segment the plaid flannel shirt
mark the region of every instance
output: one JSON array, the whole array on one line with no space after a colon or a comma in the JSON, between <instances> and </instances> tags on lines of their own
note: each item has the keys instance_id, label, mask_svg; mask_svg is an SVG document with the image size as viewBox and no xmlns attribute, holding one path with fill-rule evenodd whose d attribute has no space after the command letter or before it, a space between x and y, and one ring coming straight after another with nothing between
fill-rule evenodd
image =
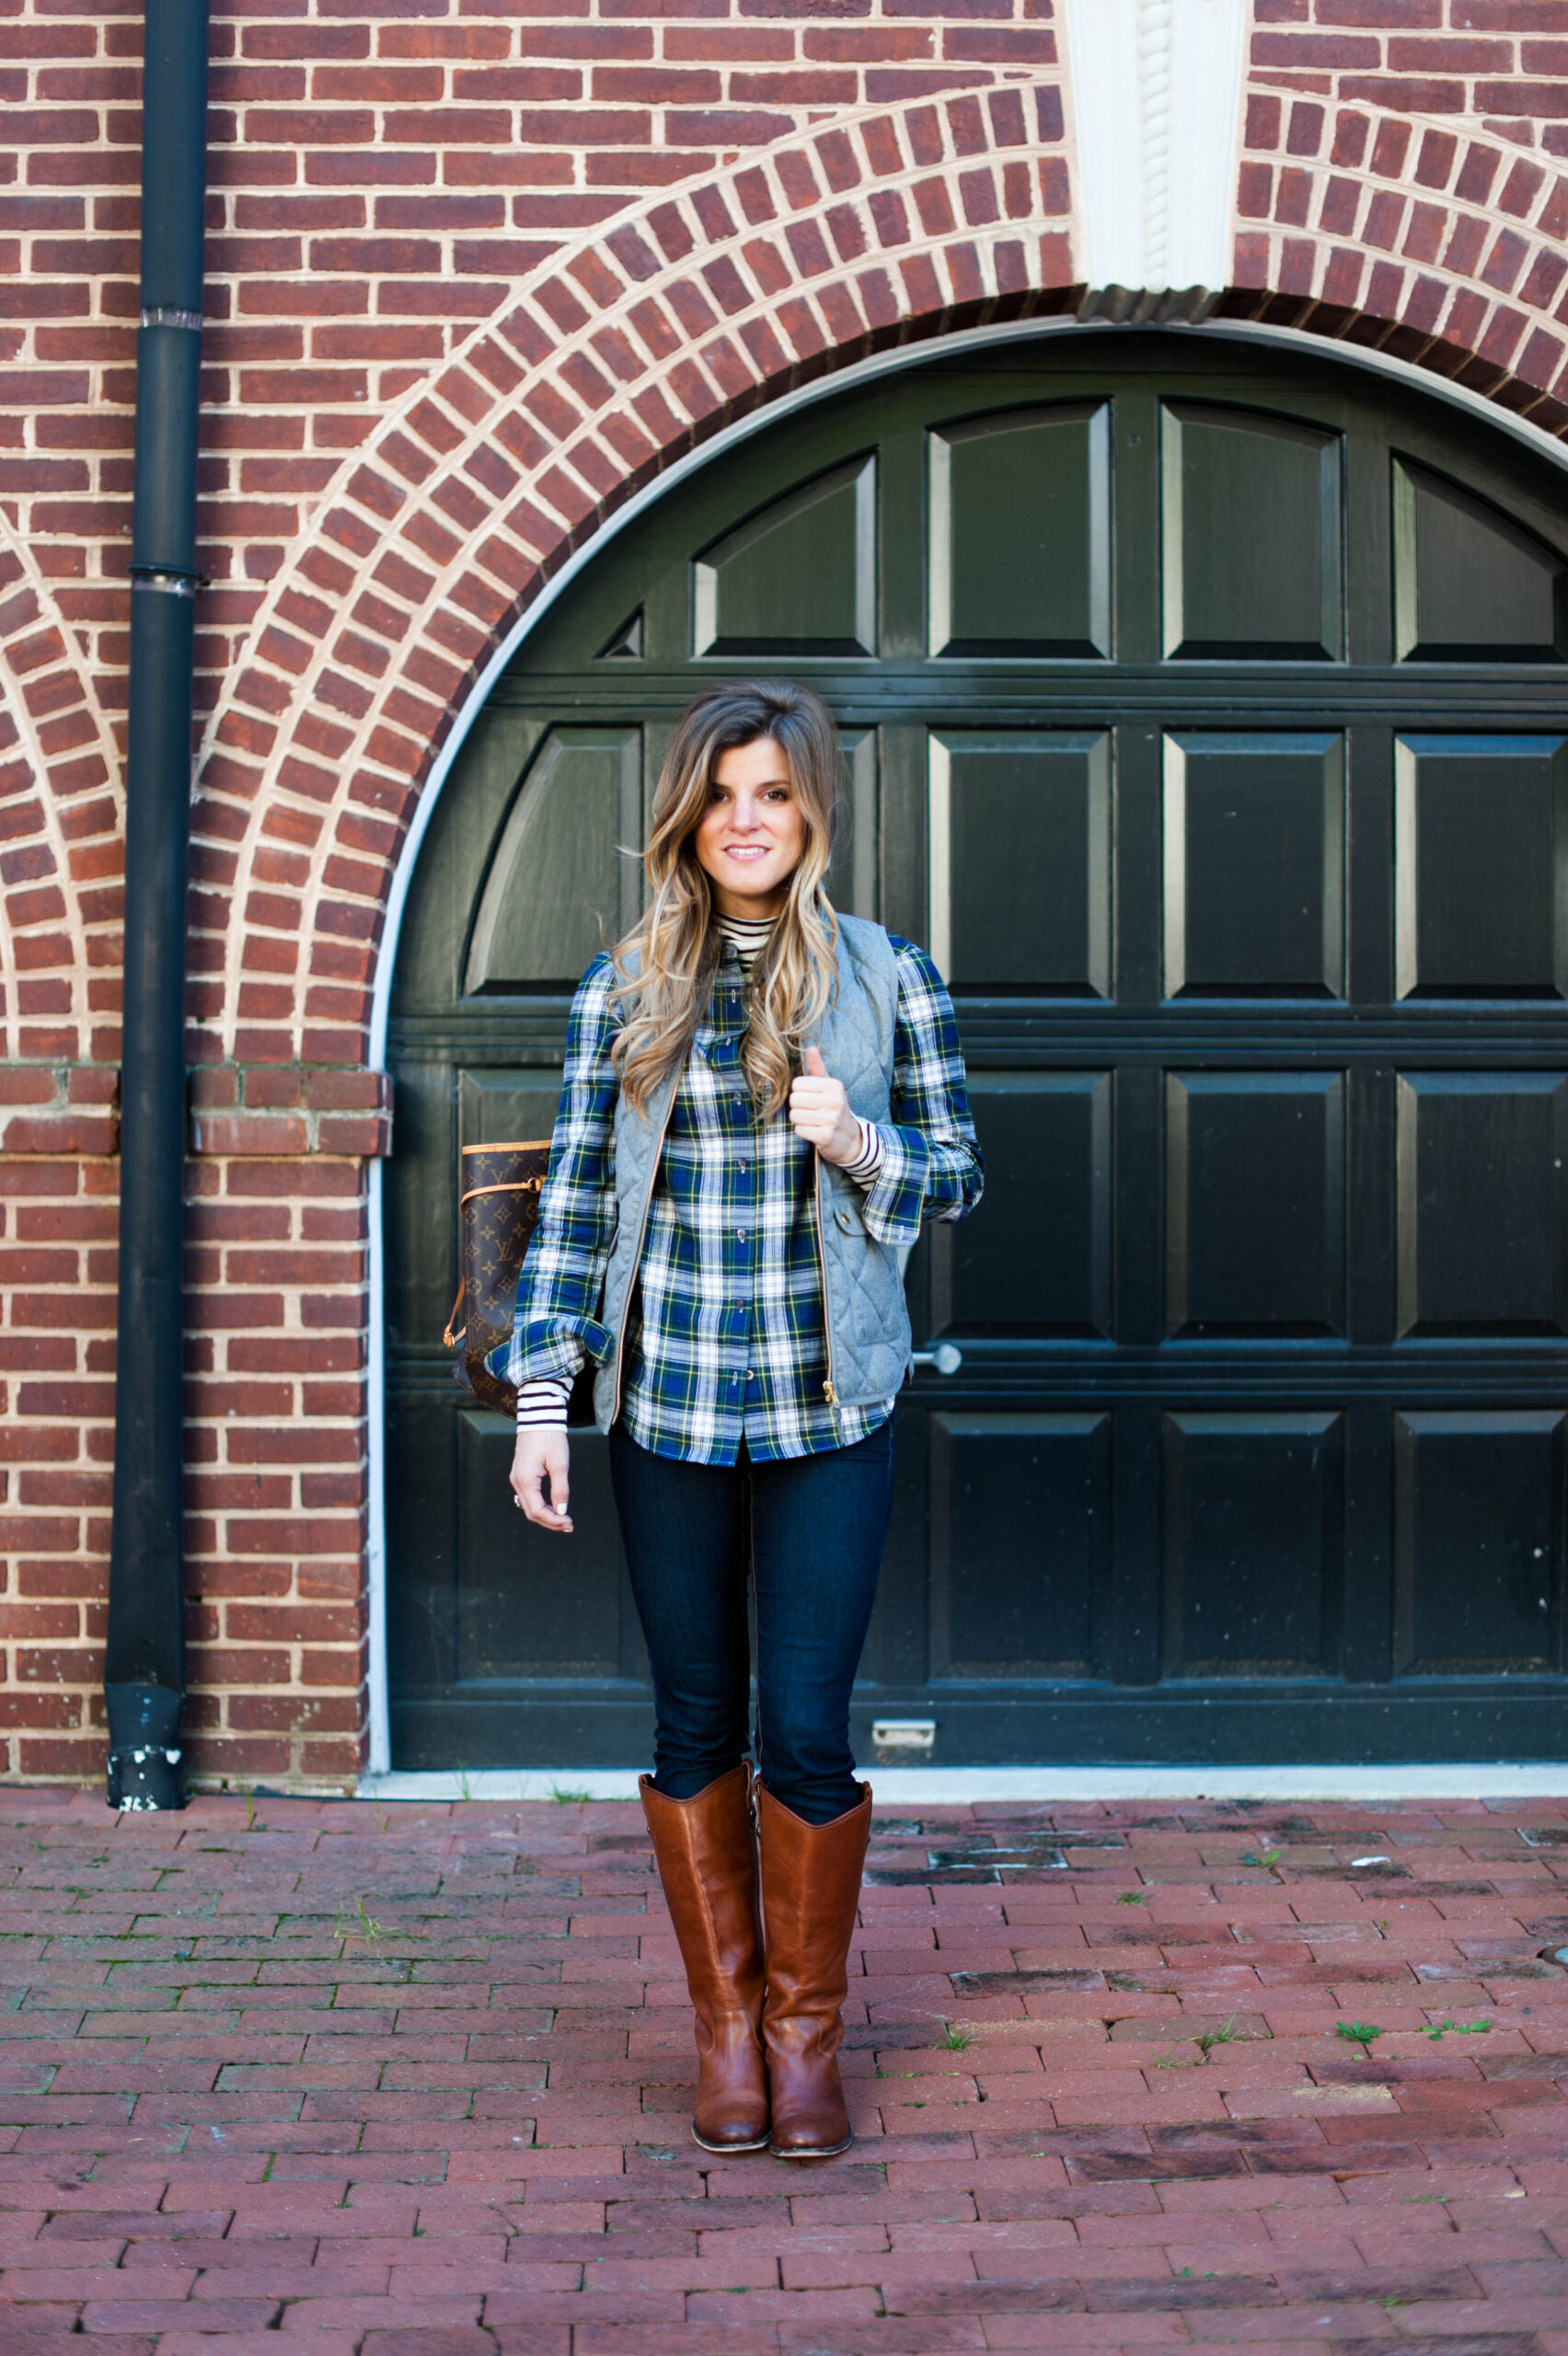
<instances>
[{"instance_id":1,"label":"plaid flannel shirt","mask_svg":"<svg viewBox=\"0 0 1568 2356\"><path fill-rule=\"evenodd\" d=\"M851 1410L829 1407L822 1393L827 1357L814 1221L813 1152L781 1114L758 1123L739 1060L748 1014L745 974L729 941L677 1087L649 1210L637 1295L628 1312L622 1414L629 1436L656 1454L705 1463L794 1457L852 1443L885 1422L894 1402ZM536 1230L525 1262L511 1342L491 1355L495 1370L512 1382L577 1375L589 1357L605 1362L615 1343L597 1315L614 1228L614 1120L618 1085L610 1055L618 1026L611 960L602 955L588 968L571 1011L562 1091ZM866 1230L888 1245L913 1243L924 1218L960 1218L979 1199L983 1178L955 1020L944 983L922 950L895 937L899 993L889 1124L878 1126L882 1158L864 1196Z\"/></svg>"}]
</instances>

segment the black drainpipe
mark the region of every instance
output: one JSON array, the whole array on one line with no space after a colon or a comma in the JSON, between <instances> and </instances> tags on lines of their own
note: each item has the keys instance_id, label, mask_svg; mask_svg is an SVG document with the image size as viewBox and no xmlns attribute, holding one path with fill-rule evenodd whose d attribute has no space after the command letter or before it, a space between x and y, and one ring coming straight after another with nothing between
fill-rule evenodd
<instances>
[{"instance_id":1,"label":"black drainpipe","mask_svg":"<svg viewBox=\"0 0 1568 2356\"><path fill-rule=\"evenodd\" d=\"M184 1807L179 1725L184 1692L182 1513L182 1192L187 1091L184 1037L189 810L191 778L196 469L206 163L208 0L146 0L143 104L141 275L133 491L125 861L126 905L121 1146L120 1265L113 1516L105 1677L109 1738L108 1803L144 1811Z\"/></svg>"}]
</instances>

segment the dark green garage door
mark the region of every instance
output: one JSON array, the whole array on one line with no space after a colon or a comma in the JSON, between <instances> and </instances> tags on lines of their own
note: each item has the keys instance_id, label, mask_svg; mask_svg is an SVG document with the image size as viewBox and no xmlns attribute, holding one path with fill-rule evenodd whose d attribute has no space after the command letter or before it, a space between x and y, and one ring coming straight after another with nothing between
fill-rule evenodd
<instances>
[{"instance_id":1,"label":"dark green garage door","mask_svg":"<svg viewBox=\"0 0 1568 2356\"><path fill-rule=\"evenodd\" d=\"M571 1545L527 1531L509 1502L509 1427L460 1403L438 1338L452 1296L458 1146L548 1133L571 983L638 904L634 845L674 712L702 681L767 668L812 679L840 714L849 749L851 820L834 871L838 903L929 943L958 999L990 1184L974 1219L928 1237L908 1275L917 1340L957 1346L956 1371L923 1366L899 1408L899 1503L856 1727L865 1758L874 1718L932 1719L935 1761L1537 1757L1564 1749L1562 1598L1568 1345L1568 746L1565 479L1484 427L1355 372L1211 340L1095 334L930 364L776 426L699 473L617 539L527 640L457 760L420 861L399 956L392 1039L398 1126L387 1194L389 1615L394 1754L399 1766L642 1762L649 1751L648 1696L597 1437L578 1440Z\"/></svg>"}]
</instances>

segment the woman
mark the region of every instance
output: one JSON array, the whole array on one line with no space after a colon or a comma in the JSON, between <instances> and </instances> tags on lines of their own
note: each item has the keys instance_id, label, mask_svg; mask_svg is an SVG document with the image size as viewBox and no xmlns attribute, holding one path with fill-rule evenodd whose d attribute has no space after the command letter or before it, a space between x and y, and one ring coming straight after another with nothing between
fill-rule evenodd
<instances>
[{"instance_id":1,"label":"woman","mask_svg":"<svg viewBox=\"0 0 1568 2356\"><path fill-rule=\"evenodd\" d=\"M848 1746L848 1701L874 1599L891 1500L894 1400L910 1364L902 1261L926 1217L958 1218L979 1199L981 1171L952 1011L942 982L922 951L832 910L822 885L832 850L841 756L832 720L816 696L794 685L720 685L698 698L679 722L654 801L645 916L616 950L594 960L572 1005L559 1114L510 1343L493 1354L494 1371L520 1386L513 1489L525 1514L546 1530L570 1533L567 1401L572 1379L590 1358L633 1589L650 1655L656 1703L655 1773L640 1779L643 1804L693 2002L700 2064L694 2135L705 2150L829 2157L851 2140L836 2055L871 1806ZM755 1596L759 1763L754 1838L748 1724L747 1570Z\"/></svg>"}]
</instances>

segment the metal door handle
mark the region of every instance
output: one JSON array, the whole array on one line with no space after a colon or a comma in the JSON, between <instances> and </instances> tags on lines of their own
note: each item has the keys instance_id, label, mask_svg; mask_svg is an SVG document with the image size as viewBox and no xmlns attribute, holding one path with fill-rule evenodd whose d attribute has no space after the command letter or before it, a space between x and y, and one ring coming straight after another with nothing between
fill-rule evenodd
<instances>
[{"instance_id":1,"label":"metal door handle","mask_svg":"<svg viewBox=\"0 0 1568 2356\"><path fill-rule=\"evenodd\" d=\"M963 1351L951 1342L942 1342L930 1350L916 1351L912 1354L912 1363L916 1366L931 1366L940 1376L949 1376L958 1373L963 1364Z\"/></svg>"}]
</instances>

